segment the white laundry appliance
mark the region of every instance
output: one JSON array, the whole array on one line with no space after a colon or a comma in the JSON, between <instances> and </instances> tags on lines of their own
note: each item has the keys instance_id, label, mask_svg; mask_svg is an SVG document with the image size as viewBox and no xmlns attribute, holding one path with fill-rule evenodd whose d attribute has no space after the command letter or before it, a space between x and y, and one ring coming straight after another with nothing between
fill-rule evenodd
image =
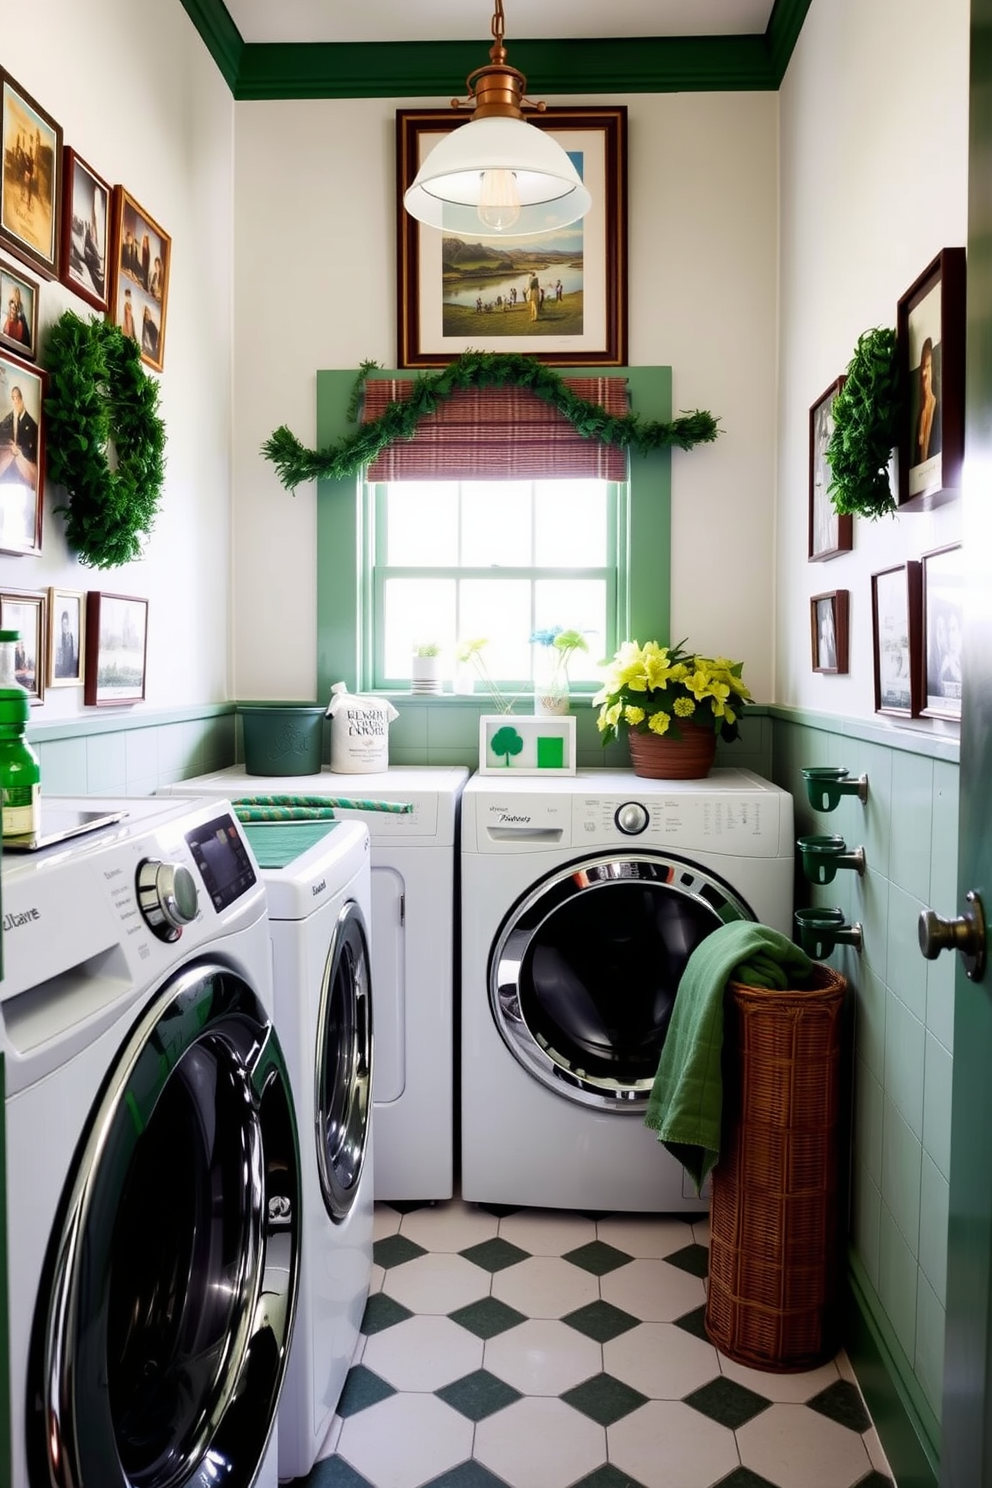
<instances>
[{"instance_id":1,"label":"white laundry appliance","mask_svg":"<svg viewBox=\"0 0 992 1488\"><path fill-rule=\"evenodd\" d=\"M12 1460L11 1485L142 1484L143 1488L276 1487L275 1423L296 1305L300 1247L300 1151L287 1068L275 1031L264 889L241 829L226 803L45 798L41 834L55 840L35 852L2 853L4 976L0 989L0 1038L4 1049ZM93 830L62 841L82 824Z\"/></svg>"},{"instance_id":2,"label":"white laundry appliance","mask_svg":"<svg viewBox=\"0 0 992 1488\"><path fill-rule=\"evenodd\" d=\"M382 773L348 775L324 769L316 776L264 777L246 774L240 765L178 783L166 788L173 794L212 794L233 798L284 795L376 801L413 808L405 813L365 810L358 806L335 809L339 818L364 820L370 833L372 881L371 956L375 1017L375 1068L373 1080L373 1125L375 1136L374 1197L381 1200L441 1200L452 1196L454 1184L454 1011L455 865L459 800L469 773L464 766L395 766Z\"/></svg>"},{"instance_id":3,"label":"white laundry appliance","mask_svg":"<svg viewBox=\"0 0 992 1488\"><path fill-rule=\"evenodd\" d=\"M372 1269L373 1217L371 1100L373 1027L368 928L371 914L369 835L362 821L252 823L243 827L266 884L272 953L275 1020L289 1070L300 1132L303 1205L302 1250L298 1309L278 1421L279 1476L282 1480L307 1476L322 1451L358 1340Z\"/></svg>"},{"instance_id":4,"label":"white laundry appliance","mask_svg":"<svg viewBox=\"0 0 992 1488\"><path fill-rule=\"evenodd\" d=\"M717 769L702 781L652 781L624 771L581 770L571 777L473 776L463 793L461 870L462 1144L461 1191L465 1200L586 1210L693 1211L706 1207L676 1160L642 1123L682 970L691 952L710 931L729 921L750 918L791 934L794 844L792 798L751 772Z\"/></svg>"}]
</instances>

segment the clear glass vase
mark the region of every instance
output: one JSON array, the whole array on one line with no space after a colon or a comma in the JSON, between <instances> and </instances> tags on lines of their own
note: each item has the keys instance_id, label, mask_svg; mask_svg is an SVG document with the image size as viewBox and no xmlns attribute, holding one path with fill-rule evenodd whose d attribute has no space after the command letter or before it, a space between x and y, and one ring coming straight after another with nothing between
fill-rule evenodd
<instances>
[{"instance_id":1,"label":"clear glass vase","mask_svg":"<svg viewBox=\"0 0 992 1488\"><path fill-rule=\"evenodd\" d=\"M559 716L569 713L569 693L567 672L560 662L560 654L556 652L552 658L539 657L535 670L534 693L534 713L539 716Z\"/></svg>"}]
</instances>

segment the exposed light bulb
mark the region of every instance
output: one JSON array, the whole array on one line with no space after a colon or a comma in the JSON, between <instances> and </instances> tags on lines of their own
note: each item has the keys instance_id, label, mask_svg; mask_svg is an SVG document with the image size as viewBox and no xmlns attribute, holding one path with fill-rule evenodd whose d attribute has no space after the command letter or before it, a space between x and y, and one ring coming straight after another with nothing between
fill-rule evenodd
<instances>
[{"instance_id":1,"label":"exposed light bulb","mask_svg":"<svg viewBox=\"0 0 992 1488\"><path fill-rule=\"evenodd\" d=\"M477 210L479 219L490 231L503 232L513 227L520 217L521 203L515 173L509 169L497 168L482 171L479 200Z\"/></svg>"}]
</instances>

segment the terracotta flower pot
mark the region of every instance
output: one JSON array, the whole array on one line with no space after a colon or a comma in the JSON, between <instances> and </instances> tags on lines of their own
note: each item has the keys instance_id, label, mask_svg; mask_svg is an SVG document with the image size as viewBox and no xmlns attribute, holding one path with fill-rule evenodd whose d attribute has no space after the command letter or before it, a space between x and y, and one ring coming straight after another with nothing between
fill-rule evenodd
<instances>
[{"instance_id":1,"label":"terracotta flower pot","mask_svg":"<svg viewBox=\"0 0 992 1488\"><path fill-rule=\"evenodd\" d=\"M633 728L628 735L632 762L635 774L644 778L661 779L694 779L706 777L713 765L716 746L716 732L712 729L689 723L681 723L679 738L640 732Z\"/></svg>"}]
</instances>

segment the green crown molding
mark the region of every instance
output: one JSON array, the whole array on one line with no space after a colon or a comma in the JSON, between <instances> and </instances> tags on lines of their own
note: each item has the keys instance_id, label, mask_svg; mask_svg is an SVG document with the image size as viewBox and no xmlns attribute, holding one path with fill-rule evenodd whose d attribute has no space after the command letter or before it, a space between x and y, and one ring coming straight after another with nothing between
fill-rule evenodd
<instances>
[{"instance_id":1,"label":"green crown molding","mask_svg":"<svg viewBox=\"0 0 992 1488\"><path fill-rule=\"evenodd\" d=\"M528 75L538 96L690 91L774 91L779 87L812 0L776 0L764 35L587 39L558 41L509 39L512 63ZM222 0L181 0L236 99L418 97L429 98L463 96L466 76L484 61L485 35L472 42L294 43L244 43Z\"/></svg>"}]
</instances>

